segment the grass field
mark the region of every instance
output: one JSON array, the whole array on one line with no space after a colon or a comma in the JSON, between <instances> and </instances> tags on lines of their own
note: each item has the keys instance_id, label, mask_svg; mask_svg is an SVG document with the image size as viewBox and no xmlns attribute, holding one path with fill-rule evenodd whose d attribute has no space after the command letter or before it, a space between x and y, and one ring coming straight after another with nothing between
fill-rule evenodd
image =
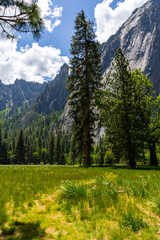
<instances>
[{"instance_id":1,"label":"grass field","mask_svg":"<svg viewBox=\"0 0 160 240\"><path fill-rule=\"evenodd\" d=\"M134 240L138 239L149 240L160 239L160 170L132 170L120 168L106 167L102 168L98 167L93 167L88 169L77 167L29 166L0 166L0 240L36 240L40 239L47 240L51 239L72 240L98 239L101 240L105 239L114 240Z\"/></svg>"}]
</instances>

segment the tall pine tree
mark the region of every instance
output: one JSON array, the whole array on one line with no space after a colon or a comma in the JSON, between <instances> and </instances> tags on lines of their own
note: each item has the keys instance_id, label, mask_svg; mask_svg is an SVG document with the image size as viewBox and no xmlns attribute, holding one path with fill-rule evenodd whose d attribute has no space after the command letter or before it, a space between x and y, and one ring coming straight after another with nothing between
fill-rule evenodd
<instances>
[{"instance_id":1,"label":"tall pine tree","mask_svg":"<svg viewBox=\"0 0 160 240\"><path fill-rule=\"evenodd\" d=\"M26 150L25 148L24 139L23 130L21 128L20 132L16 147L15 154L15 163L18 164L23 164L27 163L25 161Z\"/></svg>"},{"instance_id":2,"label":"tall pine tree","mask_svg":"<svg viewBox=\"0 0 160 240\"><path fill-rule=\"evenodd\" d=\"M51 134L49 145L49 162L50 164L54 164L55 162L55 138L53 132Z\"/></svg>"},{"instance_id":3,"label":"tall pine tree","mask_svg":"<svg viewBox=\"0 0 160 240\"><path fill-rule=\"evenodd\" d=\"M78 154L80 158L84 158L84 165L88 167L91 163L91 153L93 141L93 132L97 116L95 113L95 97L96 91L101 85L101 59L99 51L99 44L95 40L95 35L93 29L93 23L89 20L87 18L83 10L77 16L75 22L75 33L72 39L70 53L71 51L72 57L70 63L71 74L68 78L68 89L70 93L69 102L71 109L70 115L73 121L72 127L73 131L73 137L76 142L76 149Z\"/></svg>"}]
</instances>

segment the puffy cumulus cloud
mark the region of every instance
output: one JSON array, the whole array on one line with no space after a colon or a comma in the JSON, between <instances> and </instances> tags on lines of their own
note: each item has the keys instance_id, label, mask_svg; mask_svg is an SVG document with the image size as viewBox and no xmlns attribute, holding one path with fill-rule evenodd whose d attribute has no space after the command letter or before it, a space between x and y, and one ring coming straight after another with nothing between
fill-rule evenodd
<instances>
[{"instance_id":1,"label":"puffy cumulus cloud","mask_svg":"<svg viewBox=\"0 0 160 240\"><path fill-rule=\"evenodd\" d=\"M62 15L63 8L60 6L59 8L56 4L55 6L54 3L50 0L38 0L38 5L41 10L41 14L44 19L45 26L48 31L51 32L52 32L54 28L58 26L58 25L62 22L58 19L63 16Z\"/></svg>"},{"instance_id":2,"label":"puffy cumulus cloud","mask_svg":"<svg viewBox=\"0 0 160 240\"><path fill-rule=\"evenodd\" d=\"M63 63L68 63L69 59L65 56L61 56L61 50L51 47L41 47L36 43L32 43L32 47L26 46L25 48L21 48L20 51L17 51L17 42L15 39L12 43L10 40L0 40L0 78L4 84L8 84L13 83L17 78L19 79L21 78L27 81L36 81L41 83L47 78L52 79L56 75Z\"/></svg>"},{"instance_id":3,"label":"puffy cumulus cloud","mask_svg":"<svg viewBox=\"0 0 160 240\"><path fill-rule=\"evenodd\" d=\"M96 26L96 32L97 38L100 43L107 41L107 40L112 34L116 33L116 32L119 28L131 14L134 9L139 7L143 5L148 0L125 0L124 2L120 2L118 3L116 8L114 9L111 8L110 5L113 1L114 0L103 0L102 3L97 4L97 6L95 8L95 16L97 28Z\"/></svg>"},{"instance_id":4,"label":"puffy cumulus cloud","mask_svg":"<svg viewBox=\"0 0 160 240\"><path fill-rule=\"evenodd\" d=\"M44 23L46 28L49 32L52 32L54 28L58 26L61 22L60 18L62 17L62 13L63 9L61 5L59 8L56 4L55 6L52 0L38 0L37 3L40 9L42 18L44 19ZM5 9L4 7L2 7L0 8L0 12L4 17L4 15L8 16L9 15L14 15L16 11L17 15L19 13L19 9L15 7L10 7ZM31 4L34 1L30 0L24 0L25 3ZM5 10L4 12L4 8Z\"/></svg>"}]
</instances>

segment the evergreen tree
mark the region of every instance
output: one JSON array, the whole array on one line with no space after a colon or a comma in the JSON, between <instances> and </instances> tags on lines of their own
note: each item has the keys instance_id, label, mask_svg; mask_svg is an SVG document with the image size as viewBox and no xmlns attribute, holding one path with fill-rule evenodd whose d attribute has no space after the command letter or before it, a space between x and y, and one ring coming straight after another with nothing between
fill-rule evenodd
<instances>
[{"instance_id":1,"label":"evergreen tree","mask_svg":"<svg viewBox=\"0 0 160 240\"><path fill-rule=\"evenodd\" d=\"M0 164L9 164L8 155L7 143L6 140L3 140L2 135L2 128L0 124Z\"/></svg>"},{"instance_id":2,"label":"evergreen tree","mask_svg":"<svg viewBox=\"0 0 160 240\"><path fill-rule=\"evenodd\" d=\"M49 162L50 164L54 164L55 162L55 140L53 132L52 132L49 144Z\"/></svg>"},{"instance_id":3,"label":"evergreen tree","mask_svg":"<svg viewBox=\"0 0 160 240\"><path fill-rule=\"evenodd\" d=\"M61 165L65 165L65 154L64 156L65 148L65 140L66 139L62 138L61 145Z\"/></svg>"},{"instance_id":4,"label":"evergreen tree","mask_svg":"<svg viewBox=\"0 0 160 240\"><path fill-rule=\"evenodd\" d=\"M2 128L0 123L0 146L2 143Z\"/></svg>"},{"instance_id":5,"label":"evergreen tree","mask_svg":"<svg viewBox=\"0 0 160 240\"><path fill-rule=\"evenodd\" d=\"M71 51L72 57L70 61L71 68L71 73L67 81L68 85L68 89L70 93L69 102L71 109L70 115L73 121L72 128L73 132L73 136L76 142L76 149L80 159L84 157L84 165L88 167L91 163L91 155L93 140L93 132L97 116L95 113L95 99L96 91L101 85L101 63L99 51L99 44L95 40L95 35L93 29L93 24L89 19L88 21L85 14L82 10L77 16L75 22L75 33L73 37L72 36Z\"/></svg>"},{"instance_id":6,"label":"evergreen tree","mask_svg":"<svg viewBox=\"0 0 160 240\"><path fill-rule=\"evenodd\" d=\"M112 67L111 73L108 75L106 85L107 90L103 92L99 104L101 111L102 122L106 128L107 141L115 156L124 157L129 160L129 164L131 168L135 168L136 164L136 160L140 155L144 146L143 142L147 141L147 137L148 127L146 127L148 116L150 122L151 112L151 102L152 97L148 96L153 92L152 90L150 82L139 70L132 71L130 70L128 61L125 58L120 48L115 55L115 60Z\"/></svg>"},{"instance_id":7,"label":"evergreen tree","mask_svg":"<svg viewBox=\"0 0 160 240\"><path fill-rule=\"evenodd\" d=\"M25 164L25 158L26 152L25 148L24 139L23 131L21 128L20 132L16 147L15 152L15 163L18 164Z\"/></svg>"},{"instance_id":8,"label":"evergreen tree","mask_svg":"<svg viewBox=\"0 0 160 240\"><path fill-rule=\"evenodd\" d=\"M72 161L73 165L75 165L76 161L76 155L75 146L75 142L73 138L71 139L70 150L70 157Z\"/></svg>"},{"instance_id":9,"label":"evergreen tree","mask_svg":"<svg viewBox=\"0 0 160 240\"><path fill-rule=\"evenodd\" d=\"M145 129L144 134L150 153L150 165L154 165L157 166L158 164L157 154L156 149L157 144L159 144L160 142L160 95L156 97L154 97L150 96L145 108L145 109L143 112L143 124L145 125Z\"/></svg>"},{"instance_id":10,"label":"evergreen tree","mask_svg":"<svg viewBox=\"0 0 160 240\"><path fill-rule=\"evenodd\" d=\"M10 162L9 163L8 152L7 143L5 139L2 143L1 148L2 146L1 151L1 163L4 164L9 164Z\"/></svg>"},{"instance_id":11,"label":"evergreen tree","mask_svg":"<svg viewBox=\"0 0 160 240\"><path fill-rule=\"evenodd\" d=\"M62 159L61 158L62 154L61 143L61 139L60 132L58 131L56 139L55 150L55 162L59 165L63 164L62 163Z\"/></svg>"},{"instance_id":12,"label":"evergreen tree","mask_svg":"<svg viewBox=\"0 0 160 240\"><path fill-rule=\"evenodd\" d=\"M2 137L2 128L0 123L0 164L4 163L3 162L3 150Z\"/></svg>"}]
</instances>

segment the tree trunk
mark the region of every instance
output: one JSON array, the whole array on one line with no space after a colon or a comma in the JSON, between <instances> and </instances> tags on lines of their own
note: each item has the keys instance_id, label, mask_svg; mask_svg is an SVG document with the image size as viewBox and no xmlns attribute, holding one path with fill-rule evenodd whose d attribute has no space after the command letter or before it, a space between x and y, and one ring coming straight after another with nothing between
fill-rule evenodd
<instances>
[{"instance_id":1,"label":"tree trunk","mask_svg":"<svg viewBox=\"0 0 160 240\"><path fill-rule=\"evenodd\" d=\"M134 151L130 151L129 149L129 162L130 168L135 169L136 165L135 156L133 152Z\"/></svg>"},{"instance_id":2,"label":"tree trunk","mask_svg":"<svg viewBox=\"0 0 160 240\"><path fill-rule=\"evenodd\" d=\"M155 142L153 142L149 145L150 155L150 165L154 166L158 166L158 161L156 153L156 146Z\"/></svg>"},{"instance_id":3,"label":"tree trunk","mask_svg":"<svg viewBox=\"0 0 160 240\"><path fill-rule=\"evenodd\" d=\"M84 166L90 166L91 164L90 150L91 146L90 132L90 128L89 117L88 115L86 120L85 127L85 134L84 149ZM88 110L90 109L88 107L87 112L89 112Z\"/></svg>"},{"instance_id":4,"label":"tree trunk","mask_svg":"<svg viewBox=\"0 0 160 240\"><path fill-rule=\"evenodd\" d=\"M89 146L86 144L85 143L84 150L84 166L86 166L86 167L91 165L90 151Z\"/></svg>"},{"instance_id":5,"label":"tree trunk","mask_svg":"<svg viewBox=\"0 0 160 240\"><path fill-rule=\"evenodd\" d=\"M130 139L129 134L128 137L128 145L127 143L128 148L128 152L129 164L130 168L135 169L136 165L135 156L135 152L134 147L131 142Z\"/></svg>"}]
</instances>

